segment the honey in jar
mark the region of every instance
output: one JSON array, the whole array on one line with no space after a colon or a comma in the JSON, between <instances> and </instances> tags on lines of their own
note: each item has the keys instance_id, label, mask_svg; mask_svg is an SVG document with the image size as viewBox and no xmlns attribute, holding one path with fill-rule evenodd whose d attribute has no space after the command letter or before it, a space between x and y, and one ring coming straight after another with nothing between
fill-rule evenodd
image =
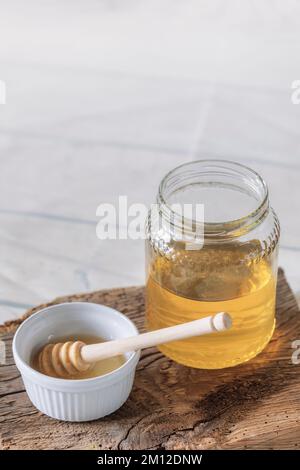
<instances>
[{"instance_id":1,"label":"honey in jar","mask_svg":"<svg viewBox=\"0 0 300 470\"><path fill-rule=\"evenodd\" d=\"M148 220L146 304L146 321L148 329L153 330L197 319L223 311L231 315L233 323L229 331L173 342L158 347L167 356L178 362L191 367L210 369L229 367L245 362L260 353L271 339L275 326L275 309L278 241L279 237L279 225L275 214L269 206L267 186L264 181L253 171L241 165L222 161L200 161L184 165L168 174L161 184L158 200L159 221ZM201 246L191 246L192 232L188 233L188 242L185 233L179 229L183 219L172 212L171 202L200 202L204 208L204 219ZM165 220L173 214L172 220Z\"/></svg>"}]
</instances>

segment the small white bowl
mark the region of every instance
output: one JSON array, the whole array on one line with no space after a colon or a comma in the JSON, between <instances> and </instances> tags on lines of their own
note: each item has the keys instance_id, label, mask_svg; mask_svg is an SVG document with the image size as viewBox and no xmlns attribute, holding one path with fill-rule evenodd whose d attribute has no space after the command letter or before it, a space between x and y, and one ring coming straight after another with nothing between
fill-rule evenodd
<instances>
[{"instance_id":1,"label":"small white bowl","mask_svg":"<svg viewBox=\"0 0 300 470\"><path fill-rule=\"evenodd\" d=\"M34 314L21 324L16 333L13 340L13 354L16 365L20 372L28 395L34 406L45 414L53 418L66 421L86 421L98 419L114 412L126 401L131 391L140 352L125 353L126 362L119 368L102 376L90 379L70 380L50 377L40 373L30 366L32 355L41 347L48 342L49 336L60 337L75 334L83 334L98 335L107 340L133 336L138 334L136 327L127 317L115 310L105 306L91 303L78 302L55 305L44 309Z\"/></svg>"}]
</instances>

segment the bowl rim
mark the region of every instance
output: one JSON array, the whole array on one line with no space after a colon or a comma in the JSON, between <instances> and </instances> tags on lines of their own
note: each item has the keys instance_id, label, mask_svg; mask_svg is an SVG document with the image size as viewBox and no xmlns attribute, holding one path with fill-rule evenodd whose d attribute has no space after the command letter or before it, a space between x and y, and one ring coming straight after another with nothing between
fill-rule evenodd
<instances>
[{"instance_id":1,"label":"bowl rim","mask_svg":"<svg viewBox=\"0 0 300 470\"><path fill-rule=\"evenodd\" d=\"M21 324L16 331L13 338L12 347L13 355L15 363L21 374L37 383L47 385L48 387L57 389L66 388L76 391L82 387L90 385L93 388L101 388L101 385L106 386L113 381L115 382L121 379L131 371L136 365L140 356L140 351L136 351L132 352L129 358L119 367L103 375L86 379L67 379L52 377L37 371L28 364L20 355L17 347L17 343L24 327L26 327L38 317L42 314L47 313L59 307L68 306L83 305L87 308L93 307L104 309L125 320L135 333L131 336L139 335L137 327L127 316L115 309L102 304L98 304L93 302L84 302L77 301L73 302L63 302L43 308L31 315L25 320Z\"/></svg>"}]
</instances>

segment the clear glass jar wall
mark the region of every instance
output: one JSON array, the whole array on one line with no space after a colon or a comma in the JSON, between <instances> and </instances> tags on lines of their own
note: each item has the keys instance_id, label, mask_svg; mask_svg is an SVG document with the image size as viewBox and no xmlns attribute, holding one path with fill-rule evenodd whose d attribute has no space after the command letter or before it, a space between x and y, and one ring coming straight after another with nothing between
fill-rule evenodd
<instances>
[{"instance_id":1,"label":"clear glass jar wall","mask_svg":"<svg viewBox=\"0 0 300 470\"><path fill-rule=\"evenodd\" d=\"M147 226L146 257L147 281L146 286L146 322L149 330L161 328L203 317L222 311L228 312L233 320L232 328L228 331L166 344L158 347L165 355L187 366L208 369L222 368L236 365L251 359L264 349L271 338L275 327L275 308L278 244L280 230L278 219L269 204L268 190L264 181L257 173L246 167L232 162L204 160L182 165L169 173L161 183L157 198L157 215L149 214ZM196 218L187 222L177 210L182 204L204 204L204 225ZM199 243L197 227L203 227L203 246Z\"/></svg>"}]
</instances>

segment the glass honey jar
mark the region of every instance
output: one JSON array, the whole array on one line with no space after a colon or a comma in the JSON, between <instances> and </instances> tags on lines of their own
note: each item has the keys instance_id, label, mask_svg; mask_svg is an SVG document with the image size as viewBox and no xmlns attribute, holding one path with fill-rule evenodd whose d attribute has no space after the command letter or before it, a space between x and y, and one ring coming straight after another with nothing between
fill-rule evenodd
<instances>
[{"instance_id":1,"label":"glass honey jar","mask_svg":"<svg viewBox=\"0 0 300 470\"><path fill-rule=\"evenodd\" d=\"M263 179L254 171L240 164L219 160L204 160L188 163L176 168L167 174L160 184L156 202L149 211L146 234L146 323L149 330L166 327L200 318L223 311L231 315L233 322L231 329L225 332L173 342L158 347L167 356L179 363L196 368L215 369L233 366L249 360L262 351L271 339L275 326L275 308L277 273L278 244L280 232L279 221L269 203L268 188Z\"/></svg>"}]
</instances>

